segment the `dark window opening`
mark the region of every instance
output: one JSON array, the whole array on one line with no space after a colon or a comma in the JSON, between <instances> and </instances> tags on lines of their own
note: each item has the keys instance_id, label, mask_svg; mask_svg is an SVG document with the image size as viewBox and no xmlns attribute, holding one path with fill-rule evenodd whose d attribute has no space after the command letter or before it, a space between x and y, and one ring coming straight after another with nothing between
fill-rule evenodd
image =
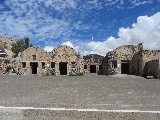
<instances>
[{"instance_id":1,"label":"dark window opening","mask_svg":"<svg viewBox=\"0 0 160 120\"><path fill-rule=\"evenodd\" d=\"M30 65L32 70L32 74L37 74L37 72L38 62L31 62Z\"/></svg>"},{"instance_id":2,"label":"dark window opening","mask_svg":"<svg viewBox=\"0 0 160 120\"><path fill-rule=\"evenodd\" d=\"M71 66L72 68L76 68L76 63L75 62L71 62L72 65Z\"/></svg>"},{"instance_id":3,"label":"dark window opening","mask_svg":"<svg viewBox=\"0 0 160 120\"><path fill-rule=\"evenodd\" d=\"M42 68L45 69L45 62L42 62Z\"/></svg>"},{"instance_id":4,"label":"dark window opening","mask_svg":"<svg viewBox=\"0 0 160 120\"><path fill-rule=\"evenodd\" d=\"M67 62L61 62L60 61L59 66L60 75L67 75Z\"/></svg>"},{"instance_id":5,"label":"dark window opening","mask_svg":"<svg viewBox=\"0 0 160 120\"><path fill-rule=\"evenodd\" d=\"M84 65L84 69L87 69L87 65Z\"/></svg>"},{"instance_id":6,"label":"dark window opening","mask_svg":"<svg viewBox=\"0 0 160 120\"><path fill-rule=\"evenodd\" d=\"M99 70L102 70L102 65L99 65Z\"/></svg>"},{"instance_id":7,"label":"dark window opening","mask_svg":"<svg viewBox=\"0 0 160 120\"><path fill-rule=\"evenodd\" d=\"M121 61L121 74L129 74L130 66L130 61Z\"/></svg>"},{"instance_id":8,"label":"dark window opening","mask_svg":"<svg viewBox=\"0 0 160 120\"><path fill-rule=\"evenodd\" d=\"M113 60L111 61L112 63L112 68L117 68L117 60Z\"/></svg>"},{"instance_id":9,"label":"dark window opening","mask_svg":"<svg viewBox=\"0 0 160 120\"><path fill-rule=\"evenodd\" d=\"M55 62L51 62L51 68L55 68Z\"/></svg>"},{"instance_id":10,"label":"dark window opening","mask_svg":"<svg viewBox=\"0 0 160 120\"><path fill-rule=\"evenodd\" d=\"M90 73L96 73L96 65L90 65Z\"/></svg>"},{"instance_id":11,"label":"dark window opening","mask_svg":"<svg viewBox=\"0 0 160 120\"><path fill-rule=\"evenodd\" d=\"M26 62L22 62L22 68L26 68Z\"/></svg>"},{"instance_id":12,"label":"dark window opening","mask_svg":"<svg viewBox=\"0 0 160 120\"><path fill-rule=\"evenodd\" d=\"M36 55L35 54L31 56L33 56L33 61L36 61Z\"/></svg>"}]
</instances>

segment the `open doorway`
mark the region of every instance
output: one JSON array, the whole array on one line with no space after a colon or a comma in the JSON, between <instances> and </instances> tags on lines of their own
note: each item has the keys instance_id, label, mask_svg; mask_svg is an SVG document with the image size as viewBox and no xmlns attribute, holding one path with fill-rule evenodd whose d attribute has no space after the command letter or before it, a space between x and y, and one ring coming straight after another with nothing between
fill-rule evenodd
<instances>
[{"instance_id":1,"label":"open doorway","mask_svg":"<svg viewBox=\"0 0 160 120\"><path fill-rule=\"evenodd\" d=\"M38 62L31 62L30 65L32 70L32 74L37 74L37 72Z\"/></svg>"},{"instance_id":2,"label":"open doorway","mask_svg":"<svg viewBox=\"0 0 160 120\"><path fill-rule=\"evenodd\" d=\"M59 66L60 75L67 75L67 62L61 62L60 61Z\"/></svg>"},{"instance_id":3,"label":"open doorway","mask_svg":"<svg viewBox=\"0 0 160 120\"><path fill-rule=\"evenodd\" d=\"M130 66L130 61L121 61L121 74L129 74Z\"/></svg>"},{"instance_id":4,"label":"open doorway","mask_svg":"<svg viewBox=\"0 0 160 120\"><path fill-rule=\"evenodd\" d=\"M90 73L96 73L96 65L90 65Z\"/></svg>"}]
</instances>

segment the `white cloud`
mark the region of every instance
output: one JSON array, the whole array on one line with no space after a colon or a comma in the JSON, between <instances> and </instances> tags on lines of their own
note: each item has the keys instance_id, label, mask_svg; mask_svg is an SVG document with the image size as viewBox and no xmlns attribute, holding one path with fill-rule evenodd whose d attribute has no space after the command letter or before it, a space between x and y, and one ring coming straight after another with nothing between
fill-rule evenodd
<instances>
[{"instance_id":1,"label":"white cloud","mask_svg":"<svg viewBox=\"0 0 160 120\"><path fill-rule=\"evenodd\" d=\"M119 46L124 45L130 44L129 45L135 44L134 45L139 43L142 42L143 42L144 48L147 49L159 49L160 47L160 12L159 12L154 15L150 17L146 16L141 16L137 18L137 23L134 23L132 26L132 28L120 28L118 34L119 38L110 37L105 41L101 42L97 41L93 42L89 42L88 41L87 46L92 53L96 53L101 55L105 55L108 51L112 50Z\"/></svg>"},{"instance_id":2,"label":"white cloud","mask_svg":"<svg viewBox=\"0 0 160 120\"><path fill-rule=\"evenodd\" d=\"M73 44L69 41L62 43L62 45L66 45L72 47L73 49Z\"/></svg>"},{"instance_id":3,"label":"white cloud","mask_svg":"<svg viewBox=\"0 0 160 120\"><path fill-rule=\"evenodd\" d=\"M55 5L51 7L57 6L58 7L62 5L64 10L65 9L70 7L72 8L76 7L73 0L66 0L63 4L63 1L61 0L60 1L56 0L55 1L49 0L48 1L44 0L38 0L40 1L32 0L28 1L22 0L24 1L18 0L13 0L11 1L5 1L5 4L10 10L2 12L0 19L0 33L4 36L12 37L16 39L20 39L24 37L24 36L28 36L31 40L31 42L35 44L40 41L45 41L46 45L52 39L60 38L61 36L65 37L66 36L70 36L72 33L72 29L73 29L69 22L63 19L60 19L54 18L47 12L53 11L53 9L49 8L52 6L46 7L41 5L45 5L45 2L51 2ZM59 1L61 5L58 5ZM45 10L50 9L47 11Z\"/></svg>"},{"instance_id":4,"label":"white cloud","mask_svg":"<svg viewBox=\"0 0 160 120\"><path fill-rule=\"evenodd\" d=\"M73 0L64 0L66 1L62 0L49 0L45 1L46 8L47 7L51 7L56 10L59 11L61 11L67 8L76 8L77 5L75 1Z\"/></svg>"},{"instance_id":5,"label":"white cloud","mask_svg":"<svg viewBox=\"0 0 160 120\"><path fill-rule=\"evenodd\" d=\"M67 42L62 43L62 45L66 45L71 47L75 49L77 53L78 51L79 53L79 46L74 46L71 41L67 41Z\"/></svg>"},{"instance_id":6,"label":"white cloud","mask_svg":"<svg viewBox=\"0 0 160 120\"><path fill-rule=\"evenodd\" d=\"M150 17L146 16L141 16L137 18L137 23L132 24L132 28L123 28L125 27L120 28L118 34L119 38L110 37L106 40L101 42L99 41L94 41L83 43L82 43L79 45L76 46L80 49L78 49L82 55L91 54L99 54L104 56L108 53L107 52L112 50L122 45L134 45L143 42L144 48L145 49L159 49L160 47L160 12L159 12L154 15ZM75 48L73 44L69 41L64 43L63 44L73 47L74 48Z\"/></svg>"},{"instance_id":7,"label":"white cloud","mask_svg":"<svg viewBox=\"0 0 160 120\"><path fill-rule=\"evenodd\" d=\"M137 19L137 23L133 24L132 28L120 28L118 34L119 38L110 37L106 40L102 42L98 41L82 43L76 43L69 41L62 43L63 40L70 40L70 36L73 40L72 35L78 37L86 37L86 34L81 34L81 32L92 30L96 30L97 27L102 25L96 21L96 24L86 23L82 20L87 17L88 18L93 9L96 10L103 9L107 10L108 9L114 8L114 6L118 6L119 9L123 7L123 4L126 4L124 0L104 0L103 2L98 0L79 1L75 0L22 0L5 0L5 6L7 6L6 10L1 12L0 23L0 31L1 35L15 38L19 39L25 36L29 37L33 43L37 43L44 40L45 45L52 45L57 41L54 41L56 38L59 43L66 44L72 47L83 54L93 53L97 53L103 55L104 55L110 50L114 49L120 45L127 44L138 44L138 42L144 42L145 47L149 49L159 49L158 43L160 39L159 35L160 27L160 13L155 14L155 15L150 17L142 16ZM148 4L152 2L152 0L143 0L143 3L139 0L128 0L132 4L128 7L133 7L139 4L139 5ZM48 50L55 48L51 46L46 46L45 49ZM0 6L0 10L4 8L3 6ZM78 22L76 17L80 18ZM76 34L75 30L79 31ZM75 21L72 19L76 19Z\"/></svg>"},{"instance_id":8,"label":"white cloud","mask_svg":"<svg viewBox=\"0 0 160 120\"><path fill-rule=\"evenodd\" d=\"M52 46L45 46L43 49L48 52L50 52L55 48Z\"/></svg>"}]
</instances>

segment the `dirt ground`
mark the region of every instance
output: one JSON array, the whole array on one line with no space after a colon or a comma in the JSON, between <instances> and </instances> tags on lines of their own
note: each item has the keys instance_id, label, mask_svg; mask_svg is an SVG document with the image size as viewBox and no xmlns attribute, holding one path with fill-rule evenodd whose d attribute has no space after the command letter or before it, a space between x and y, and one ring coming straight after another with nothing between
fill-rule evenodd
<instances>
[{"instance_id":1,"label":"dirt ground","mask_svg":"<svg viewBox=\"0 0 160 120\"><path fill-rule=\"evenodd\" d=\"M146 79L141 77L133 76L121 76L117 77L115 76L95 75L91 75L79 76L38 76L26 75L22 76L12 75L0 75L0 106L11 107L26 107L49 108L56 108L77 109L88 109L111 110L133 110L160 111L160 80L150 79Z\"/></svg>"}]
</instances>

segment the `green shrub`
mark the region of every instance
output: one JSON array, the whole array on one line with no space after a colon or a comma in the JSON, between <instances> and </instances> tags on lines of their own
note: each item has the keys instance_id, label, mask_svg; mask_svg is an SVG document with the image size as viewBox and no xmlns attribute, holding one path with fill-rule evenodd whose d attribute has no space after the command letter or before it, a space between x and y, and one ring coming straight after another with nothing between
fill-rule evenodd
<instances>
[{"instance_id":1,"label":"green shrub","mask_svg":"<svg viewBox=\"0 0 160 120\"><path fill-rule=\"evenodd\" d=\"M76 76L84 76L84 73L80 72L81 73L77 73Z\"/></svg>"},{"instance_id":2,"label":"green shrub","mask_svg":"<svg viewBox=\"0 0 160 120\"><path fill-rule=\"evenodd\" d=\"M154 75L154 79L160 79L160 75L156 75L155 77Z\"/></svg>"},{"instance_id":3,"label":"green shrub","mask_svg":"<svg viewBox=\"0 0 160 120\"><path fill-rule=\"evenodd\" d=\"M71 72L70 71L68 76L76 76Z\"/></svg>"},{"instance_id":4,"label":"green shrub","mask_svg":"<svg viewBox=\"0 0 160 120\"><path fill-rule=\"evenodd\" d=\"M56 73L55 69L51 69L50 72L51 75L54 76L56 75Z\"/></svg>"},{"instance_id":5,"label":"green shrub","mask_svg":"<svg viewBox=\"0 0 160 120\"><path fill-rule=\"evenodd\" d=\"M84 76L84 73L81 72L77 73L70 72L68 76Z\"/></svg>"},{"instance_id":6,"label":"green shrub","mask_svg":"<svg viewBox=\"0 0 160 120\"><path fill-rule=\"evenodd\" d=\"M4 61L5 64L9 64L10 62L10 60L6 59Z\"/></svg>"},{"instance_id":7,"label":"green shrub","mask_svg":"<svg viewBox=\"0 0 160 120\"><path fill-rule=\"evenodd\" d=\"M42 76L51 76L49 75L55 76L56 74L56 73L55 69L47 68L45 72L45 73L42 74Z\"/></svg>"},{"instance_id":8,"label":"green shrub","mask_svg":"<svg viewBox=\"0 0 160 120\"><path fill-rule=\"evenodd\" d=\"M9 73L12 68L10 67L12 66L7 66L5 72L5 73Z\"/></svg>"},{"instance_id":9,"label":"green shrub","mask_svg":"<svg viewBox=\"0 0 160 120\"><path fill-rule=\"evenodd\" d=\"M113 72L112 70L111 75L116 75L117 74L114 70Z\"/></svg>"},{"instance_id":10,"label":"green shrub","mask_svg":"<svg viewBox=\"0 0 160 120\"><path fill-rule=\"evenodd\" d=\"M17 75L21 75L21 72L17 71L16 73Z\"/></svg>"}]
</instances>

